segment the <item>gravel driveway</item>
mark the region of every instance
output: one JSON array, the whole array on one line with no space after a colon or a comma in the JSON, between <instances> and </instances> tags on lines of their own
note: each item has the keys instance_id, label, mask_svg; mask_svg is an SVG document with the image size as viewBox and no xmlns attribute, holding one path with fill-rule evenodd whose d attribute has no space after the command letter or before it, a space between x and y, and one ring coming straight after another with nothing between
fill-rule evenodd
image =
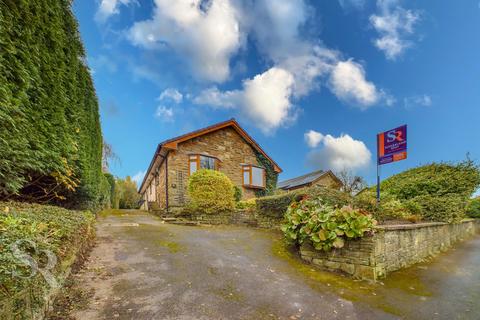
<instances>
[{"instance_id":1,"label":"gravel driveway","mask_svg":"<svg viewBox=\"0 0 480 320\"><path fill-rule=\"evenodd\" d=\"M96 245L86 266L75 278L82 289L93 292L93 297L80 309L71 314L78 319L399 319L479 319L480 276L475 266L480 265L480 238L473 240L429 264L420 265L393 274L387 281L374 284L352 280L343 276L317 270L301 262L283 246L281 234L275 232L234 226L210 227L193 227L165 224L154 216L138 211L124 211L99 217Z\"/></svg>"}]
</instances>

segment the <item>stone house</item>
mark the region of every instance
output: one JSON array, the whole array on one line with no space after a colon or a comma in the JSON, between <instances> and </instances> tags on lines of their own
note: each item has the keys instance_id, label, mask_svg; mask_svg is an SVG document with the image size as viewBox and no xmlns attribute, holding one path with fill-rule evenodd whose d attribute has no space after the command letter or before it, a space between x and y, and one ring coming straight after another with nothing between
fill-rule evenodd
<instances>
[{"instance_id":1,"label":"stone house","mask_svg":"<svg viewBox=\"0 0 480 320\"><path fill-rule=\"evenodd\" d=\"M335 189L339 190L343 185L340 179L330 170L327 171L319 170L298 177L283 181L278 183L277 188L288 191L297 190L303 188L314 186L321 186Z\"/></svg>"},{"instance_id":2,"label":"stone house","mask_svg":"<svg viewBox=\"0 0 480 320\"><path fill-rule=\"evenodd\" d=\"M143 201L142 209L152 209L169 211L169 209L180 208L188 202L187 187L189 175L200 169L211 169L218 170L226 174L234 184L242 189L242 194L244 199L255 197L255 190L266 189L266 174L265 161L273 170L275 178L282 170L247 133L235 120L232 119L164 141L159 144L139 189ZM263 159L263 164L259 159Z\"/></svg>"}]
</instances>

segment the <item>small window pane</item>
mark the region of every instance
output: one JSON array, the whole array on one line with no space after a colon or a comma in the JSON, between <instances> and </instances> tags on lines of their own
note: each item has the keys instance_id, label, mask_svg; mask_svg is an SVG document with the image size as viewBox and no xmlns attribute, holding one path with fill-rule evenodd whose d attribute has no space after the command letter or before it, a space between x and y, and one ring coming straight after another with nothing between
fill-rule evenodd
<instances>
[{"instance_id":1,"label":"small window pane","mask_svg":"<svg viewBox=\"0 0 480 320\"><path fill-rule=\"evenodd\" d=\"M197 162L195 161L190 161L190 174L192 174L196 172L197 170Z\"/></svg>"},{"instance_id":2,"label":"small window pane","mask_svg":"<svg viewBox=\"0 0 480 320\"><path fill-rule=\"evenodd\" d=\"M265 169L254 167L252 167L252 185L256 186L263 187L263 170Z\"/></svg>"},{"instance_id":3,"label":"small window pane","mask_svg":"<svg viewBox=\"0 0 480 320\"><path fill-rule=\"evenodd\" d=\"M249 171L245 171L244 169L243 176L243 184L245 185L249 185L250 183L250 178Z\"/></svg>"},{"instance_id":4,"label":"small window pane","mask_svg":"<svg viewBox=\"0 0 480 320\"><path fill-rule=\"evenodd\" d=\"M203 169L208 169L215 170L215 159L210 157L202 156L200 158L200 168Z\"/></svg>"}]
</instances>

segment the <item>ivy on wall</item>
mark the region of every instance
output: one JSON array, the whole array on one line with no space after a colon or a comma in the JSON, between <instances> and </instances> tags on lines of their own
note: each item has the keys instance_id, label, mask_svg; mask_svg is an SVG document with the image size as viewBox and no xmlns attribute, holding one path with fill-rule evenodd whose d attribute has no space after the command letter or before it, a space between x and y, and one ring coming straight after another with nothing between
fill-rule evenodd
<instances>
[{"instance_id":1,"label":"ivy on wall","mask_svg":"<svg viewBox=\"0 0 480 320\"><path fill-rule=\"evenodd\" d=\"M256 197L261 197L265 196L272 195L276 189L278 178L278 173L274 171L274 167L270 160L269 160L261 153L254 149L258 164L264 168L265 168L266 174L266 189L256 189L255 192Z\"/></svg>"},{"instance_id":2,"label":"ivy on wall","mask_svg":"<svg viewBox=\"0 0 480 320\"><path fill-rule=\"evenodd\" d=\"M0 191L0 199L16 199L40 202L58 202L71 207L95 207L103 197L102 193L105 188L105 178L101 172L102 140L97 99L93 83L86 63L85 52L79 35L77 22L72 12L70 0L0 0Z\"/></svg>"}]
</instances>

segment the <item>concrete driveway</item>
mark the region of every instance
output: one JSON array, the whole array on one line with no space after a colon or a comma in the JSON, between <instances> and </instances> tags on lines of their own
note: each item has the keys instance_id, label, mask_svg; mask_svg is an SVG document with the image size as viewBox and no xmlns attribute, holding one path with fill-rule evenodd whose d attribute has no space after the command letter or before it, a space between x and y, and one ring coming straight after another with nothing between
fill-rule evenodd
<instances>
[{"instance_id":1,"label":"concrete driveway","mask_svg":"<svg viewBox=\"0 0 480 320\"><path fill-rule=\"evenodd\" d=\"M284 247L281 234L270 231L231 226L213 227L191 227L165 224L154 216L138 211L121 211L98 218L98 241L84 270L76 276L82 289L94 291L93 296L81 310L74 311L72 315L78 319L398 319L480 319L480 273L476 270L480 262L480 238L473 240L428 264L419 265L393 274L387 281L374 284L352 280L343 276L317 270L302 263Z\"/></svg>"}]
</instances>

